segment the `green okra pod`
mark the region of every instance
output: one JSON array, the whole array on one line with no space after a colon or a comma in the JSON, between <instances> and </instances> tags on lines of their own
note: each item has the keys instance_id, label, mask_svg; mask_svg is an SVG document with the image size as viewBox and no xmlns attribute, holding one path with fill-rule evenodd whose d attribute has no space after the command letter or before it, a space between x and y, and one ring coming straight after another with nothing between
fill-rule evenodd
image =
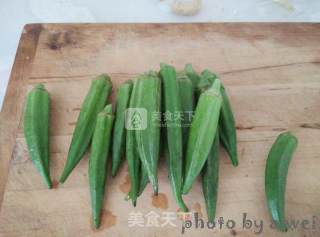
<instances>
[{"instance_id":1,"label":"green okra pod","mask_svg":"<svg viewBox=\"0 0 320 237\"><path fill-rule=\"evenodd\" d=\"M186 150L189 132L189 129L191 125L193 113L194 111L194 87L191 80L183 73L184 74L179 73L181 74L177 74L177 78L179 85L179 94L181 99L181 103L183 115L183 119L181 124L182 128L183 146L183 150Z\"/></svg>"},{"instance_id":2,"label":"green okra pod","mask_svg":"<svg viewBox=\"0 0 320 237\"><path fill-rule=\"evenodd\" d=\"M63 183L67 178L71 172L81 159L86 151L90 143L94 130L98 113L101 112L105 105L112 88L112 84L110 78L107 74L102 74L92 81L91 86L88 93L85 98L83 103L81 109L74 131L71 143L68 154L67 160L62 174L60 178L60 182Z\"/></svg>"},{"instance_id":3,"label":"green okra pod","mask_svg":"<svg viewBox=\"0 0 320 237\"><path fill-rule=\"evenodd\" d=\"M135 135L138 153L141 161L143 165L146 169L148 174L149 180L153 188L154 194L158 194L158 182L157 171L159 155L160 133L160 121L154 118L154 115L160 113L161 99L161 82L159 78L155 72L151 72L138 76L137 83L137 87L139 87L137 98L137 108L138 108L145 113L145 121L141 120L141 128L136 130L135 131ZM139 115L143 116L139 111Z\"/></svg>"},{"instance_id":4,"label":"green okra pod","mask_svg":"<svg viewBox=\"0 0 320 237\"><path fill-rule=\"evenodd\" d=\"M173 117L165 120L166 126L166 157L168 169L169 177L171 185L172 191L177 202L182 211L187 211L187 208L182 198L182 193L183 167L183 148L182 131L181 122L180 118L175 118L174 116L178 113L180 114L182 111L182 106L180 98L179 89L179 84L176 77L176 72L174 67L164 64L160 64L160 75L162 80L164 99L164 105L165 113L169 113L173 115Z\"/></svg>"},{"instance_id":5,"label":"green okra pod","mask_svg":"<svg viewBox=\"0 0 320 237\"><path fill-rule=\"evenodd\" d=\"M30 157L34 165L45 181L48 187L51 188L52 184L50 177L49 158L49 113L50 99L48 93L42 84L38 84L29 92L27 96L24 114L24 133Z\"/></svg>"},{"instance_id":6,"label":"green okra pod","mask_svg":"<svg viewBox=\"0 0 320 237\"><path fill-rule=\"evenodd\" d=\"M297 138L289 132L284 132L278 136L271 149L268 155L266 164L265 177L265 190L269 212L273 221L278 229L281 231L287 231L287 227L285 221L285 196L286 182L288 171L289 165L293 155L298 143Z\"/></svg>"},{"instance_id":7,"label":"green okra pod","mask_svg":"<svg viewBox=\"0 0 320 237\"><path fill-rule=\"evenodd\" d=\"M126 157L128 164L128 169L131 182L131 187L130 192L128 196L132 201L133 206L136 206L136 203L139 191L139 172L140 162L135 136L135 128L128 125L136 125L132 123L131 119L135 119L135 112L137 101L138 90L140 90L137 81L134 81L132 92L130 98L129 107L126 116Z\"/></svg>"},{"instance_id":8,"label":"green okra pod","mask_svg":"<svg viewBox=\"0 0 320 237\"><path fill-rule=\"evenodd\" d=\"M219 118L219 123L220 139L231 160L233 166L237 166L239 162L238 163L237 146L237 142L236 125L233 113L230 102L225 90L224 86L222 84L221 89L221 93L223 101L222 103L220 119Z\"/></svg>"},{"instance_id":9,"label":"green okra pod","mask_svg":"<svg viewBox=\"0 0 320 237\"><path fill-rule=\"evenodd\" d=\"M238 165L237 142L236 125L232 109L229 98L223 85L221 85L222 104L220 117L219 122L220 139L224 147L228 154L234 167ZM208 87L210 85L214 82L214 80L218 78L216 74L208 70L204 70L201 74L201 79L198 85L198 92L205 91Z\"/></svg>"},{"instance_id":10,"label":"green okra pod","mask_svg":"<svg viewBox=\"0 0 320 237\"><path fill-rule=\"evenodd\" d=\"M219 139L219 133L218 130L213 144L207 160L204 167L203 166L202 179L202 187L203 193L205 200L208 219L209 222L213 222L215 217L216 212L217 196L219 176L219 144L220 146Z\"/></svg>"},{"instance_id":11,"label":"green okra pod","mask_svg":"<svg viewBox=\"0 0 320 237\"><path fill-rule=\"evenodd\" d=\"M103 111L98 114L95 128L93 136L91 145L91 149L89 161L89 182L91 199L91 203L93 223L95 228L99 228L101 220L101 211L103 207L104 196L105 190L105 185L107 166L108 156L111 138L112 129L114 117L112 113L112 105L110 104L105 107Z\"/></svg>"},{"instance_id":12,"label":"green okra pod","mask_svg":"<svg viewBox=\"0 0 320 237\"><path fill-rule=\"evenodd\" d=\"M204 164L207 159L216 134L219 120L222 101L221 93L220 91L221 83L219 79L216 79L211 87L207 90L201 94L198 102L193 120L191 125L189 137L186 157L185 176L183 187L183 194L187 194L192 186L196 178L199 174Z\"/></svg>"},{"instance_id":13,"label":"green okra pod","mask_svg":"<svg viewBox=\"0 0 320 237\"><path fill-rule=\"evenodd\" d=\"M113 134L112 153L112 176L115 176L119 168L124 154L125 146L125 137L126 133L125 126L125 113L129 103L133 82L130 80L123 84L117 89L116 100L116 114L115 118Z\"/></svg>"}]
</instances>

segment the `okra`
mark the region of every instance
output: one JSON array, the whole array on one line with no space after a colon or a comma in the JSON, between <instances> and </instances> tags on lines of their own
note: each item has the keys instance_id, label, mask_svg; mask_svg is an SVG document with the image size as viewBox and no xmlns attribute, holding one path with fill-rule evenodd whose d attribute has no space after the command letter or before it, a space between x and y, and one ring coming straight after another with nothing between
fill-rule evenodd
<instances>
[{"instance_id":1,"label":"okra","mask_svg":"<svg viewBox=\"0 0 320 237\"><path fill-rule=\"evenodd\" d=\"M89 160L89 181L91 198L91 202L93 223L95 228L99 228L101 219L101 211L103 207L104 196L105 190L105 185L107 166L108 156L111 138L111 135L114 117L112 113L112 105L107 105L102 112L98 114L94 132L92 140L90 157Z\"/></svg>"},{"instance_id":2,"label":"okra","mask_svg":"<svg viewBox=\"0 0 320 237\"><path fill-rule=\"evenodd\" d=\"M293 155L298 143L297 138L289 132L284 132L278 136L271 149L268 155L266 164L265 177L265 189L268 207L271 217L277 228L281 231L287 231L287 227L285 221L285 196L286 182L289 165Z\"/></svg>"},{"instance_id":3,"label":"okra","mask_svg":"<svg viewBox=\"0 0 320 237\"><path fill-rule=\"evenodd\" d=\"M115 176L119 168L124 154L125 146L125 113L128 106L129 101L133 83L129 80L120 86L117 91L116 98L116 114L113 133L112 156L112 176Z\"/></svg>"},{"instance_id":4,"label":"okra","mask_svg":"<svg viewBox=\"0 0 320 237\"><path fill-rule=\"evenodd\" d=\"M26 100L24 115L24 133L30 157L30 158L38 171L43 178L49 188L53 186L50 178L49 159L49 112L50 100L49 95L45 88L42 84L37 84L28 94Z\"/></svg>"},{"instance_id":5,"label":"okra","mask_svg":"<svg viewBox=\"0 0 320 237\"><path fill-rule=\"evenodd\" d=\"M203 193L205 200L208 219L209 222L213 222L215 217L216 211L217 196L219 176L219 132L217 131L215 139L208 157L202 172L202 187Z\"/></svg>"},{"instance_id":6,"label":"okra","mask_svg":"<svg viewBox=\"0 0 320 237\"><path fill-rule=\"evenodd\" d=\"M237 143L236 125L232 109L228 96L223 85L221 85L222 104L220 117L219 122L220 139L223 145L229 156L233 166L238 166ZM208 70L204 70L201 75L201 79L198 85L198 91L204 91L208 88L208 84L212 84L217 77L217 75L212 72Z\"/></svg>"},{"instance_id":7,"label":"okra","mask_svg":"<svg viewBox=\"0 0 320 237\"><path fill-rule=\"evenodd\" d=\"M187 146L188 137L189 133L189 129L191 125L192 118L194 107L194 89L193 85L191 81L183 72L183 74L179 73L181 74L177 74L177 78L179 85L179 93L181 100L181 105L183 113L183 119L181 124L182 126L183 147L183 151L185 151Z\"/></svg>"},{"instance_id":8,"label":"okra","mask_svg":"<svg viewBox=\"0 0 320 237\"><path fill-rule=\"evenodd\" d=\"M76 124L68 154L67 160L62 174L60 178L60 182L63 183L67 178L76 165L77 165L82 158L88 147L90 143L95 127L97 116L99 112L101 112L105 105L112 88L112 84L110 78L107 74L102 74L92 81L91 86L88 93L85 98Z\"/></svg>"},{"instance_id":9,"label":"okra","mask_svg":"<svg viewBox=\"0 0 320 237\"><path fill-rule=\"evenodd\" d=\"M140 162L139 155L137 149L137 145L135 137L135 128L128 125L136 125L131 123L131 118L134 119L136 114L134 112L136 108L138 91L139 89L137 81L134 81L132 92L130 98L129 107L126 116L126 157L128 164L128 169L131 182L131 188L130 192L128 196L132 201L133 206L137 206L136 205L139 189L139 172Z\"/></svg>"},{"instance_id":10,"label":"okra","mask_svg":"<svg viewBox=\"0 0 320 237\"><path fill-rule=\"evenodd\" d=\"M216 79L211 87L207 90L201 94L198 102L193 120L191 125L187 148L185 172L185 178L183 186L183 194L187 194L192 186L196 178L199 174L208 156L215 137L217 130L221 107L222 102L222 98L220 90L221 84L220 80Z\"/></svg>"},{"instance_id":11,"label":"okra","mask_svg":"<svg viewBox=\"0 0 320 237\"><path fill-rule=\"evenodd\" d=\"M157 170L159 155L160 131L160 121L154 115L160 114L161 100L161 82L159 78L155 72L150 72L139 76L137 80L138 93L137 98L137 108L139 108L141 112L145 113L145 121L140 120L142 128L135 130L135 135L137 146L137 148L141 162L146 169L148 174L149 180L153 188L154 194L158 194L158 185ZM144 116L144 115L138 112L140 116ZM144 124L142 123L147 122Z\"/></svg>"},{"instance_id":12,"label":"okra","mask_svg":"<svg viewBox=\"0 0 320 237\"><path fill-rule=\"evenodd\" d=\"M183 167L183 146L182 133L181 122L180 118L176 119L175 117L165 119L166 127L166 142L165 146L167 151L166 155L169 177L173 194L179 206L182 211L187 211L187 207L183 201L181 192L182 187ZM179 92L179 84L176 78L176 72L174 67L164 64L160 64L160 74L162 81L163 88L165 113L168 113L174 116L178 113L179 115L182 111L181 102Z\"/></svg>"},{"instance_id":13,"label":"okra","mask_svg":"<svg viewBox=\"0 0 320 237\"><path fill-rule=\"evenodd\" d=\"M219 123L220 139L232 162L233 166L238 166L237 143L236 125L235 121L230 102L225 90L224 86L222 84L221 89L221 93L223 100L221 109L221 113Z\"/></svg>"}]
</instances>

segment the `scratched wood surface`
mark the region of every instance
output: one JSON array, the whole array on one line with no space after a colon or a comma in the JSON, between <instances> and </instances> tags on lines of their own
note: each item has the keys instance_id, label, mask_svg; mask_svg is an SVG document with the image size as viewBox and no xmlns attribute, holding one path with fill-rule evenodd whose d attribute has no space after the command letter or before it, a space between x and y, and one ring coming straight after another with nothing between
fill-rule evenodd
<instances>
[{"instance_id":1,"label":"scratched wood surface","mask_svg":"<svg viewBox=\"0 0 320 237\"><path fill-rule=\"evenodd\" d=\"M161 160L159 169L160 193L158 198L153 197L149 186L140 198L135 209L124 198L130 186L126 164L122 168L120 174L114 179L108 178L101 230L95 231L91 228L87 170L88 158L84 157L64 185L58 185L57 180L62 171L76 120L84 97L94 76L106 72L110 74L115 88L125 80L134 78L136 74L152 69L159 69L159 62L167 62L181 69L185 63L192 63L198 71L209 67L219 74L229 93L236 118L238 131L239 167L233 169L224 151L221 151L220 182L218 198L217 217L235 220L236 226L232 231L225 227L221 229L195 229L194 225L185 231L185 236L254 236L258 228L242 229L242 215L247 212L248 218L264 221L262 236L320 236L320 140L320 117L320 24L87 24L31 24L24 27L1 115L0 158L0 193L3 197L0 215L0 236L178 236L181 232L181 223L176 221L177 227L167 225L163 227L128 227L128 220L131 211L139 211L144 215L152 211L160 215L159 222L163 223L163 212L176 212L178 208L172 197L167 178L165 164ZM264 192L264 172L267 153L278 133L289 129L299 138L299 145L289 169L286 199L286 217L290 220L307 220L316 222L315 227L307 224L283 235L269 228L270 220L267 210ZM50 135L51 157L51 175L55 185L54 189L48 191L28 158L21 120L25 95L35 83L44 83L51 95L51 128ZM192 211L196 211L205 221L206 213L199 179L185 200Z\"/></svg>"}]
</instances>

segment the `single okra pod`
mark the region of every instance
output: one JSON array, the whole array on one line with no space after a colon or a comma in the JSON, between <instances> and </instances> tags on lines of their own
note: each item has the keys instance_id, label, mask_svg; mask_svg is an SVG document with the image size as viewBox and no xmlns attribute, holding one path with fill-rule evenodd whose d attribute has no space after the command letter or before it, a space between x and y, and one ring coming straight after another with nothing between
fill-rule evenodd
<instances>
[{"instance_id":1,"label":"single okra pod","mask_svg":"<svg viewBox=\"0 0 320 237\"><path fill-rule=\"evenodd\" d=\"M278 229L281 231L287 231L287 227L285 221L285 196L286 182L288 171L289 165L293 155L298 143L297 138L289 132L284 132L278 136L271 149L268 155L266 164L265 177L265 190L269 212L273 221Z\"/></svg>"},{"instance_id":2,"label":"single okra pod","mask_svg":"<svg viewBox=\"0 0 320 237\"><path fill-rule=\"evenodd\" d=\"M224 86L222 84L221 89L221 93L223 101L222 104L220 117L219 122L220 139L232 162L233 166L238 166L237 143L236 124L230 102L225 90Z\"/></svg>"},{"instance_id":3,"label":"single okra pod","mask_svg":"<svg viewBox=\"0 0 320 237\"><path fill-rule=\"evenodd\" d=\"M141 111L136 114L142 116L138 118L142 118L143 114L140 114L143 110L145 114L145 121L139 119L141 127L135 131L135 135L137 146L137 148L141 162L146 169L148 174L149 180L153 188L154 194L157 195L158 191L158 182L157 171L159 155L160 131L160 121L154 116L160 113L161 99L161 82L159 78L155 72L151 72L138 76L137 83L137 87L139 88L137 98L137 107Z\"/></svg>"},{"instance_id":4,"label":"single okra pod","mask_svg":"<svg viewBox=\"0 0 320 237\"><path fill-rule=\"evenodd\" d=\"M125 125L125 113L129 103L132 87L133 84L131 80L129 80L120 86L117 91L116 98L116 113L113 133L112 156L112 176L114 177L116 174L119 168L124 154L125 146L125 138L126 134Z\"/></svg>"},{"instance_id":5,"label":"single okra pod","mask_svg":"<svg viewBox=\"0 0 320 237\"><path fill-rule=\"evenodd\" d=\"M183 186L183 194L187 194L192 186L196 178L199 174L204 164L207 159L216 134L219 120L222 101L221 93L220 91L221 83L219 79L216 79L211 87L207 90L201 94L198 102L193 120L191 125L188 143L186 158L185 174L185 178Z\"/></svg>"},{"instance_id":6,"label":"single okra pod","mask_svg":"<svg viewBox=\"0 0 320 237\"><path fill-rule=\"evenodd\" d=\"M192 118L194 110L194 87L191 80L183 73L183 74L179 73L178 75L177 73L177 78L179 85L179 94L181 99L181 103L183 115L183 119L181 124L182 126L183 148L183 151L185 151L187 146L189 131L190 125L191 127Z\"/></svg>"},{"instance_id":7,"label":"single okra pod","mask_svg":"<svg viewBox=\"0 0 320 237\"><path fill-rule=\"evenodd\" d=\"M220 117L219 122L220 139L223 145L229 156L233 166L238 166L237 143L236 125L232 109L228 96L223 85L221 85L222 104ZM198 91L204 91L208 88L208 84L212 84L217 77L217 75L212 72L208 70L204 70L201 75L201 79L198 85Z\"/></svg>"},{"instance_id":8,"label":"single okra pod","mask_svg":"<svg viewBox=\"0 0 320 237\"><path fill-rule=\"evenodd\" d=\"M102 74L92 81L91 86L88 93L85 98L83 103L81 109L74 131L71 143L68 154L68 157L62 174L60 178L60 182L63 183L67 178L76 165L77 165L82 158L88 147L90 143L95 127L97 116L99 112L101 112L105 105L112 88L112 84L110 78L107 74Z\"/></svg>"},{"instance_id":9,"label":"single okra pod","mask_svg":"<svg viewBox=\"0 0 320 237\"><path fill-rule=\"evenodd\" d=\"M110 104L105 107L103 111L98 114L95 128L93 136L91 145L91 149L89 161L89 183L90 187L91 203L93 223L95 228L99 228L101 219L101 211L103 207L104 196L105 190L105 185L107 166L108 156L111 138L112 129L114 117L112 113L112 105Z\"/></svg>"},{"instance_id":10,"label":"single okra pod","mask_svg":"<svg viewBox=\"0 0 320 237\"><path fill-rule=\"evenodd\" d=\"M182 211L187 211L187 208L182 198L182 193L183 167L183 143L182 136L181 119L170 119L165 119L166 125L166 157L168 169L169 177L171 185L172 191L177 202ZM163 88L165 113L173 114L174 115L182 112L182 106L180 98L179 89L179 84L176 78L176 72L174 67L161 63L160 68L160 74L162 81Z\"/></svg>"},{"instance_id":11,"label":"single okra pod","mask_svg":"<svg viewBox=\"0 0 320 237\"><path fill-rule=\"evenodd\" d=\"M128 196L132 201L133 206L136 206L136 203L139 191L139 172L140 162L139 155L137 149L137 145L135 137L136 121L136 115L135 110L137 107L137 100L138 90L141 90L138 86L137 80L134 80L132 92L130 98L129 107L126 114L126 157L128 164L128 169L131 182L131 189Z\"/></svg>"},{"instance_id":12,"label":"single okra pod","mask_svg":"<svg viewBox=\"0 0 320 237\"><path fill-rule=\"evenodd\" d=\"M49 160L49 113L50 99L48 93L42 84L38 84L27 95L25 108L24 115L24 133L30 157L30 158L38 171L45 181L48 187L51 188L52 184L50 177Z\"/></svg>"},{"instance_id":13,"label":"single okra pod","mask_svg":"<svg viewBox=\"0 0 320 237\"><path fill-rule=\"evenodd\" d=\"M213 144L207 160L204 167L203 166L202 175L202 187L203 193L205 200L208 219L209 222L213 222L215 217L216 212L217 196L219 176L219 144L220 146L219 139L219 133L218 130Z\"/></svg>"}]
</instances>

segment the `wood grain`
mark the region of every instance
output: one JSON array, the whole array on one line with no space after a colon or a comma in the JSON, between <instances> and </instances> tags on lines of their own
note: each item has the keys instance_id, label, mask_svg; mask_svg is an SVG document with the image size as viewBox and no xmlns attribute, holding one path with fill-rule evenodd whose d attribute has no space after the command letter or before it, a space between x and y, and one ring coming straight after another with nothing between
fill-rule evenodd
<instances>
[{"instance_id":1,"label":"wood grain","mask_svg":"<svg viewBox=\"0 0 320 237\"><path fill-rule=\"evenodd\" d=\"M218 200L217 217L235 220L236 226L233 231L225 227L221 229L187 229L184 236L256 236L257 229L242 229L243 213L247 213L249 219L264 222L262 236L320 236L320 176L319 147L320 125L319 116L320 100L320 24L308 24L250 23L224 24L43 24L27 25L23 31L1 115L0 158L0 194L4 193L0 216L0 236L178 236L181 232L181 223L176 221L177 227L128 227L129 212L140 211L143 215L153 211L161 216L165 212L176 212L178 208L172 197L164 162L160 160L159 175L160 196L156 199L151 196L151 189L149 185L134 209L124 198L129 187L127 167L123 166L117 178L108 178L102 228L98 231L91 229L87 169L87 156L81 161L64 185L57 186L57 180L63 169L75 123L84 97L94 76L104 72L110 74L115 88L125 80L134 78L137 74L152 69L158 70L160 61L170 63L181 69L185 63L192 63L198 71L208 68L219 74L229 93L237 121L240 161L239 167L233 168L224 151L221 151L220 183ZM286 200L286 215L288 219L316 221L316 229L300 227L283 235L269 227L270 219L267 211L264 191L264 172L266 157L271 145L279 133L289 129L299 138L299 145L291 164L288 177ZM25 94L35 83L44 83L51 96L51 176L57 187L48 191L28 158L21 120ZM198 180L185 200L192 211L197 211L205 221L206 213L200 183Z\"/></svg>"}]
</instances>

